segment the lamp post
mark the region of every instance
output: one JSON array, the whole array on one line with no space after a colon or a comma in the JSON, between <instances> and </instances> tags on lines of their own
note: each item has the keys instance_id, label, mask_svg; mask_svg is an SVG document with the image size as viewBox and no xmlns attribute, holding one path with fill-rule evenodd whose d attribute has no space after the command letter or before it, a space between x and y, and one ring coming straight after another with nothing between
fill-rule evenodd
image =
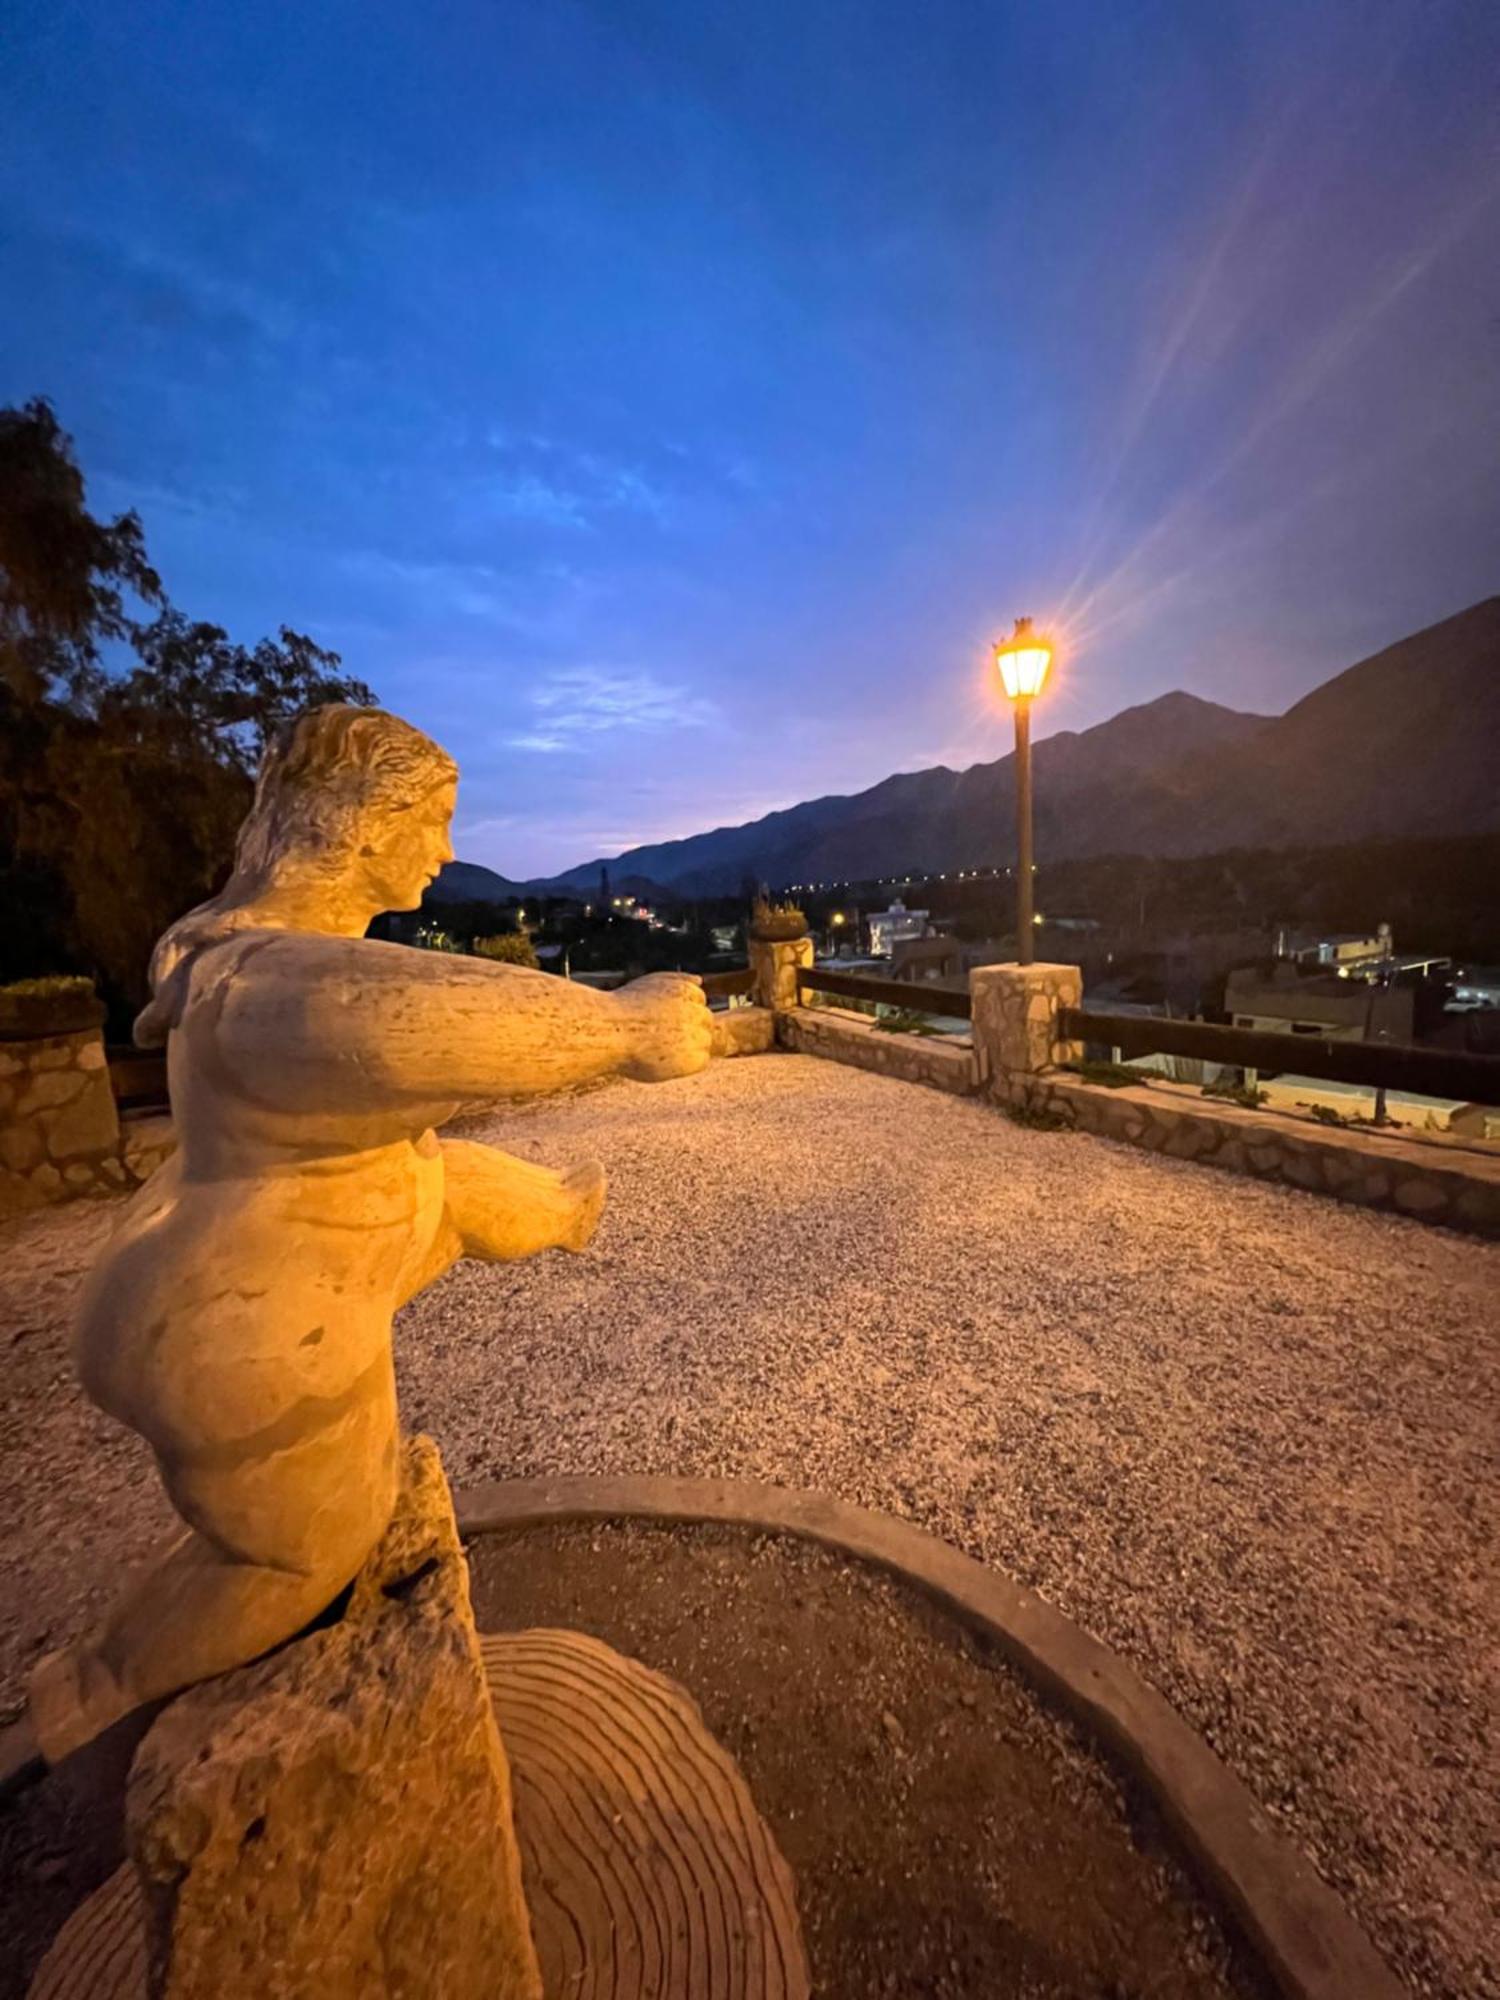
<instances>
[{"instance_id":1,"label":"lamp post","mask_svg":"<svg viewBox=\"0 0 1500 2000\"><path fill-rule=\"evenodd\" d=\"M1017 951L1019 964L1031 965L1034 951L1030 714L1032 700L1041 691L1052 661L1052 645L1033 631L1031 618L1017 618L1013 636L995 646L995 662L1006 695L1013 707L1016 751L1017 858Z\"/></svg>"},{"instance_id":2,"label":"lamp post","mask_svg":"<svg viewBox=\"0 0 1500 2000\"><path fill-rule=\"evenodd\" d=\"M1391 984L1394 971L1392 933L1391 924L1383 922L1377 928L1382 950L1380 958L1366 980L1368 989L1363 1038L1366 1042L1387 1039L1387 1032L1383 1022L1378 1031L1374 1025L1378 998ZM1373 1121L1378 1127L1388 1124L1386 1085L1378 1084L1374 1092Z\"/></svg>"}]
</instances>

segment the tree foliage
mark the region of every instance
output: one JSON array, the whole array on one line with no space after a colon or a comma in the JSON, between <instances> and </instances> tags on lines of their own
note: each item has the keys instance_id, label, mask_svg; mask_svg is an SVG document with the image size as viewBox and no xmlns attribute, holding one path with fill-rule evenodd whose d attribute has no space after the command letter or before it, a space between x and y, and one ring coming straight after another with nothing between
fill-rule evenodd
<instances>
[{"instance_id":1,"label":"tree foliage","mask_svg":"<svg viewBox=\"0 0 1500 2000\"><path fill-rule=\"evenodd\" d=\"M92 976L120 1012L142 999L152 942L175 916L213 892L225 874L265 737L281 720L326 701L374 702L370 688L340 672L340 658L289 627L247 649L216 625L191 620L167 602L133 513L103 523L90 515L72 445L47 402L0 411L0 889L8 919L0 931L0 978L72 969Z\"/></svg>"},{"instance_id":2,"label":"tree foliage","mask_svg":"<svg viewBox=\"0 0 1500 2000\"><path fill-rule=\"evenodd\" d=\"M153 623L132 634L138 665L109 683L101 695L97 712L113 731L139 742L198 743L229 765L253 775L270 730L282 719L323 703L345 701L373 706L374 696L366 685L339 674L340 657L284 625L277 640L264 639L251 650L230 641L222 627L191 620L168 605Z\"/></svg>"},{"instance_id":3,"label":"tree foliage","mask_svg":"<svg viewBox=\"0 0 1500 2000\"><path fill-rule=\"evenodd\" d=\"M35 399L20 408L0 409L0 676L16 696L32 701L59 689L76 699L98 687L101 643L128 638L133 628L126 606L126 591L150 605L161 601L161 582L147 560L141 523L133 512L104 524L89 514L84 504L84 483L68 438L47 401Z\"/></svg>"},{"instance_id":4,"label":"tree foliage","mask_svg":"<svg viewBox=\"0 0 1500 2000\"><path fill-rule=\"evenodd\" d=\"M475 938L471 947L472 953L493 961L538 970L539 961L531 938L525 930L519 929Z\"/></svg>"}]
</instances>

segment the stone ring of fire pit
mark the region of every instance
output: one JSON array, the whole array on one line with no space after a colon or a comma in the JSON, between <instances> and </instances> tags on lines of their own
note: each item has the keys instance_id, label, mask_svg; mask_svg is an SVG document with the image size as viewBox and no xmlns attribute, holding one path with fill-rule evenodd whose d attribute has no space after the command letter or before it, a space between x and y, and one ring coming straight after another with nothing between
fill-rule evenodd
<instances>
[{"instance_id":1,"label":"stone ring of fire pit","mask_svg":"<svg viewBox=\"0 0 1500 2000\"><path fill-rule=\"evenodd\" d=\"M579 1477L496 1482L455 1492L456 1517L462 1537L570 1521L625 1520L723 1524L802 1538L889 1572L937 1602L996 1645L1024 1675L1077 1719L1148 1788L1201 1880L1238 1923L1286 2000L1401 2000L1404 1990L1333 1892L1210 1747L1123 1659L1032 1592L939 1539L896 1518L817 1494L748 1481L625 1477Z\"/></svg>"}]
</instances>

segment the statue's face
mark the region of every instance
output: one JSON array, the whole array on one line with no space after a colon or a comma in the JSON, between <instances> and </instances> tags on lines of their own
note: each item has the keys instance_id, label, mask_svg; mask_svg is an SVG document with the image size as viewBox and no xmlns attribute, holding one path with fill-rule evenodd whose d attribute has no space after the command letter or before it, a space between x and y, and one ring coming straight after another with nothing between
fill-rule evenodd
<instances>
[{"instance_id":1,"label":"statue's face","mask_svg":"<svg viewBox=\"0 0 1500 2000\"><path fill-rule=\"evenodd\" d=\"M450 823L455 804L456 786L449 782L403 811L385 815L361 845L359 852L372 901L377 909L403 910L418 907L425 887L435 878L444 863L455 858L450 837Z\"/></svg>"}]
</instances>

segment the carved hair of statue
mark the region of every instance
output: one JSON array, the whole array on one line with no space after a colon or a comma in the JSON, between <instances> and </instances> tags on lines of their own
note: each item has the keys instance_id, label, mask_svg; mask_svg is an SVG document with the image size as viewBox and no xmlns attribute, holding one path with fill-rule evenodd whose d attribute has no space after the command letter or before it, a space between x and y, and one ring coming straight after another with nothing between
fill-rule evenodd
<instances>
[{"instance_id":1,"label":"carved hair of statue","mask_svg":"<svg viewBox=\"0 0 1500 2000\"><path fill-rule=\"evenodd\" d=\"M242 929L279 926L274 906L278 889L335 883L347 874L372 824L406 810L457 778L457 764L427 736L384 710L337 704L317 708L281 726L268 743L258 774L253 802L238 834L233 870L223 890L169 927L154 948L150 970L153 997L135 1023L135 1040L141 1047L159 1044L176 1020L183 996L183 974L195 952Z\"/></svg>"}]
</instances>

